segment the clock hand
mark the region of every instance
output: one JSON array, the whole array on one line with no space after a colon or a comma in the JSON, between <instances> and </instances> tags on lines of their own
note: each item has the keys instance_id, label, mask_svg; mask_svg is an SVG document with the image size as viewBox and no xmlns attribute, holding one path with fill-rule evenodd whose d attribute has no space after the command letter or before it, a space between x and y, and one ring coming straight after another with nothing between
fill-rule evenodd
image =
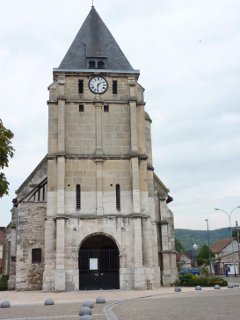
<instances>
[{"instance_id":1,"label":"clock hand","mask_svg":"<svg viewBox=\"0 0 240 320\"><path fill-rule=\"evenodd\" d=\"M99 85L101 84L100 81L97 85L97 92L99 92Z\"/></svg>"}]
</instances>

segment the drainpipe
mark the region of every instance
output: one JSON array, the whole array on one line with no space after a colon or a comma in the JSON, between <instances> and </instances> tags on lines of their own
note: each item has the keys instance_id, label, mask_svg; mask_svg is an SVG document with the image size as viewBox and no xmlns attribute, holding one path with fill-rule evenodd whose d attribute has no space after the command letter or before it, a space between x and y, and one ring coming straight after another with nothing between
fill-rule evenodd
<instances>
[{"instance_id":1,"label":"drainpipe","mask_svg":"<svg viewBox=\"0 0 240 320\"><path fill-rule=\"evenodd\" d=\"M159 264L160 262L160 266L161 274L160 272L161 280L161 285L163 285L163 266L164 268L163 259L163 251L162 240L163 242L162 235L162 226L161 221L162 223L161 215L160 198L159 193L157 194L158 198L159 212L159 242L160 255L160 259Z\"/></svg>"}]
</instances>

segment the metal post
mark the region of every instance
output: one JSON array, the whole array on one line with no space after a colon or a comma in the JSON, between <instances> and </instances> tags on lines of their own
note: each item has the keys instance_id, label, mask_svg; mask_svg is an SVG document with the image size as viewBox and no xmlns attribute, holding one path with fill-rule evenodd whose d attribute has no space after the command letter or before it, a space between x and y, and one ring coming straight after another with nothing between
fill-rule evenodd
<instances>
[{"instance_id":1,"label":"metal post","mask_svg":"<svg viewBox=\"0 0 240 320\"><path fill-rule=\"evenodd\" d=\"M235 222L237 235L238 249L238 274L240 274L240 246L239 239L240 241L239 236L239 230L238 221Z\"/></svg>"},{"instance_id":2,"label":"metal post","mask_svg":"<svg viewBox=\"0 0 240 320\"><path fill-rule=\"evenodd\" d=\"M232 255L234 260L234 249L233 244L232 231L231 216L232 214L235 210L240 208L240 206L238 206L236 207L229 213L222 209L216 208L215 209L215 210L224 212L228 217L230 229L230 235L232 250ZM236 266L234 261L233 260L234 270L234 274L235 278L237 276L236 271Z\"/></svg>"},{"instance_id":3,"label":"metal post","mask_svg":"<svg viewBox=\"0 0 240 320\"><path fill-rule=\"evenodd\" d=\"M212 275L212 270L211 259L210 248L210 244L209 229L209 223L208 219L205 219L207 226L207 235L208 245L208 249L209 263L210 275Z\"/></svg>"},{"instance_id":4,"label":"metal post","mask_svg":"<svg viewBox=\"0 0 240 320\"><path fill-rule=\"evenodd\" d=\"M197 255L198 245L197 244L193 244L193 248L192 246L193 252L193 259L194 267L198 266L197 265Z\"/></svg>"}]
</instances>

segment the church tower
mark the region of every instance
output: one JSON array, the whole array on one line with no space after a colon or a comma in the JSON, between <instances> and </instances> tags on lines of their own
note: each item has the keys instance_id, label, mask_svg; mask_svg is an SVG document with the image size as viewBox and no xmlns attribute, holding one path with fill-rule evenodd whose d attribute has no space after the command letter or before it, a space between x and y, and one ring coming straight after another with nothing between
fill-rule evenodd
<instances>
[{"instance_id":1,"label":"church tower","mask_svg":"<svg viewBox=\"0 0 240 320\"><path fill-rule=\"evenodd\" d=\"M43 213L44 217L41 221L45 236L42 240L42 289L49 291L100 289L135 289L154 288L174 282L176 274L176 258L174 246L173 216L167 205L172 199L168 194L168 190L154 172L152 161L151 134L151 119L145 111L144 90L138 81L140 73L132 67L93 6L87 17L58 68L53 70L53 83L49 86L48 115L49 124L48 135L48 154L43 162L47 169L42 181L38 172L38 184L45 187L46 199L46 209ZM19 200L18 210L24 211L24 204ZM18 244L20 253L23 248L19 237ZM35 250L29 247L29 254ZM25 197L25 202L32 197ZM31 210L28 204L28 215Z\"/></svg>"}]
</instances>

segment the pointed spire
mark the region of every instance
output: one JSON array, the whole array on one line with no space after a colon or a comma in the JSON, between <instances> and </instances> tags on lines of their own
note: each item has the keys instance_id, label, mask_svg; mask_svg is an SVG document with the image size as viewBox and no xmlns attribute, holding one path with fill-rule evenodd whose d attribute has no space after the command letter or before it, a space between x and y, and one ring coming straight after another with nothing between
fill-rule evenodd
<instances>
[{"instance_id":1,"label":"pointed spire","mask_svg":"<svg viewBox=\"0 0 240 320\"><path fill-rule=\"evenodd\" d=\"M58 69L66 69L70 70L75 69L89 69L89 61L98 59L104 62L105 69L112 70L133 71L132 67L117 43L111 33L106 26L97 12L93 5L90 11L82 26L76 36L67 53L61 63Z\"/></svg>"}]
</instances>

